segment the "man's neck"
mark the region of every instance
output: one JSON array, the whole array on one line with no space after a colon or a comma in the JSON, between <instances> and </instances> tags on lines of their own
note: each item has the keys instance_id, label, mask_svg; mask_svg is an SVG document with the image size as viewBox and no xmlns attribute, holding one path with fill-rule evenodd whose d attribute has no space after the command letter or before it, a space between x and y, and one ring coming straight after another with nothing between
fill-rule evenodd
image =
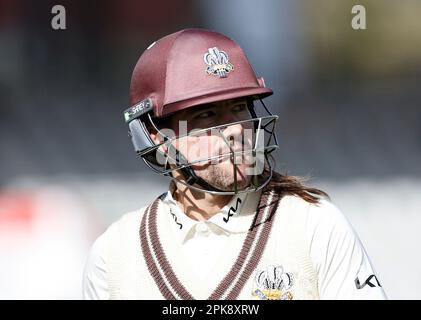
<instances>
[{"instance_id":1,"label":"man's neck","mask_svg":"<svg viewBox=\"0 0 421 320\"><path fill-rule=\"evenodd\" d=\"M183 211L186 215L195 220L201 221L210 219L212 216L216 214L231 200L232 196L228 195L216 195L205 192L196 191L185 186L181 185L178 182L173 195L173 196L178 205Z\"/></svg>"}]
</instances>

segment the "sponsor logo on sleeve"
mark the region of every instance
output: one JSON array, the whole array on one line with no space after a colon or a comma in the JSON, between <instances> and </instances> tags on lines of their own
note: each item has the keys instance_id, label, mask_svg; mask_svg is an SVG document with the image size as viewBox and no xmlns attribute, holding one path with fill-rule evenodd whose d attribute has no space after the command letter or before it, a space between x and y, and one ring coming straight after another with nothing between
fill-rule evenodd
<instances>
[{"instance_id":1,"label":"sponsor logo on sleeve","mask_svg":"<svg viewBox=\"0 0 421 320\"><path fill-rule=\"evenodd\" d=\"M367 285L370 287L377 287L375 286L381 287L381 285L377 278L374 274L372 274L362 283L361 283L359 278L357 277L355 280L355 284L357 289L361 289L365 287Z\"/></svg>"}]
</instances>

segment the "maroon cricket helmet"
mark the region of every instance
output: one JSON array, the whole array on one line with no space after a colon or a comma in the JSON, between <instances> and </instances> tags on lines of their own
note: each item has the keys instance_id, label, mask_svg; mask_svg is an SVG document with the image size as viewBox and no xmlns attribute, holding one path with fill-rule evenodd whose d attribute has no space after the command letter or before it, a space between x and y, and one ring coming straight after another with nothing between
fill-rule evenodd
<instances>
[{"instance_id":1,"label":"maroon cricket helmet","mask_svg":"<svg viewBox=\"0 0 421 320\"><path fill-rule=\"evenodd\" d=\"M273 93L270 88L266 88L262 78L257 78L245 54L238 44L229 38L219 33L203 29L185 29L162 38L148 47L140 57L133 71L130 89L130 105L133 106L147 99L151 102L153 109L153 116L162 117L174 112L193 106L229 99L245 97L265 98Z\"/></svg>"}]
</instances>

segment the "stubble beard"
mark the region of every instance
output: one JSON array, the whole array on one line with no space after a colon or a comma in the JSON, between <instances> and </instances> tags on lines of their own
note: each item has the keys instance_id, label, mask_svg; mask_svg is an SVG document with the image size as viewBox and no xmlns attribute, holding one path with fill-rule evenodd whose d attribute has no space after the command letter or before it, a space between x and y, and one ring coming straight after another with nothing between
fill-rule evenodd
<instances>
[{"instance_id":1,"label":"stubble beard","mask_svg":"<svg viewBox=\"0 0 421 320\"><path fill-rule=\"evenodd\" d=\"M209 184L217 189L224 191L233 191L235 186L234 171L234 166L230 160L225 161L217 164L211 164L202 170L195 170L196 175L203 179ZM249 185L251 180L251 176L245 174L246 170L246 165L242 164L237 166L237 190L243 190Z\"/></svg>"}]
</instances>

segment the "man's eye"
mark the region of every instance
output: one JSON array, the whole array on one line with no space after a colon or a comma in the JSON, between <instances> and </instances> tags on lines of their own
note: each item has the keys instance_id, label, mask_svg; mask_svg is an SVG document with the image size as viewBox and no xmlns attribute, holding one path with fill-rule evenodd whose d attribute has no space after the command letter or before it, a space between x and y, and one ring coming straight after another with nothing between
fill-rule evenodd
<instances>
[{"instance_id":1,"label":"man's eye","mask_svg":"<svg viewBox=\"0 0 421 320\"><path fill-rule=\"evenodd\" d=\"M204 119L215 115L216 114L212 111L205 111L207 112L203 112L194 117L196 119Z\"/></svg>"},{"instance_id":2,"label":"man's eye","mask_svg":"<svg viewBox=\"0 0 421 320\"><path fill-rule=\"evenodd\" d=\"M237 104L239 105L235 105L232 109L232 111L239 112L244 111L246 107L246 105L244 104Z\"/></svg>"}]
</instances>

